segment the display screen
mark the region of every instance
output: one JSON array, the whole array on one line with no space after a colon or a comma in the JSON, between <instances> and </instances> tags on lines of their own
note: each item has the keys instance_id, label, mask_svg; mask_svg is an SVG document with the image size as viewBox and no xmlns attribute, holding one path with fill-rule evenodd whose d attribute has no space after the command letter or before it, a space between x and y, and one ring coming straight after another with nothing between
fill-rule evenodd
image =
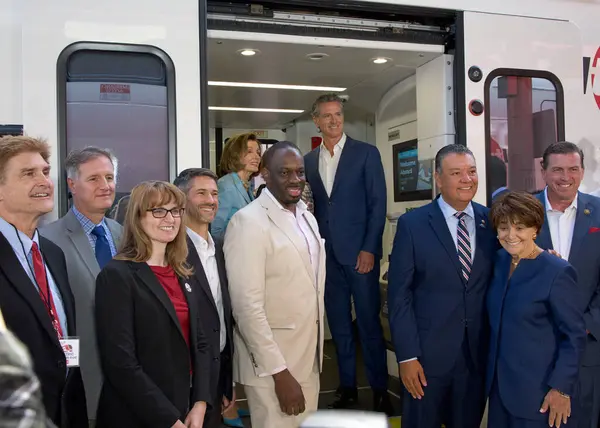
<instances>
[{"instance_id":1,"label":"display screen","mask_svg":"<svg viewBox=\"0 0 600 428\"><path fill-rule=\"evenodd\" d=\"M433 164L432 159L423 160L419 160L418 155L418 140L415 139L393 145L394 169L394 201L397 202L423 200L432 200Z\"/></svg>"}]
</instances>

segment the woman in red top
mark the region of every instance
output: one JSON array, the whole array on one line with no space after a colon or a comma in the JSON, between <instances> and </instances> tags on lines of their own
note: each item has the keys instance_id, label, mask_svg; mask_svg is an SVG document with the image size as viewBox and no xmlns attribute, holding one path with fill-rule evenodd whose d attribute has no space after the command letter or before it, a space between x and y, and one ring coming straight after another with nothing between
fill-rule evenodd
<instances>
[{"instance_id":1,"label":"woman in red top","mask_svg":"<svg viewBox=\"0 0 600 428\"><path fill-rule=\"evenodd\" d=\"M97 428L201 428L210 396L209 356L208 347L200 322L193 291L200 289L190 268L186 265L187 249L185 227L181 225L186 196L170 183L154 181L141 183L132 190L125 221L122 247L115 259L108 263L98 276L96 286L96 324L101 364L104 372L104 381L97 413Z\"/></svg>"}]
</instances>

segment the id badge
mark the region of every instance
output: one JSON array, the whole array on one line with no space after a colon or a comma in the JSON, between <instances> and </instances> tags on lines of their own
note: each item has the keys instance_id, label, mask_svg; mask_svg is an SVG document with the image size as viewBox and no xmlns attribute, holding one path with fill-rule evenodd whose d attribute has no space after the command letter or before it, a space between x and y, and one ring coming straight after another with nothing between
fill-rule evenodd
<instances>
[{"instance_id":1,"label":"id badge","mask_svg":"<svg viewBox=\"0 0 600 428\"><path fill-rule=\"evenodd\" d=\"M77 337L67 337L69 338L60 339L60 343L66 358L66 363L67 367L79 367L80 351L80 339Z\"/></svg>"}]
</instances>

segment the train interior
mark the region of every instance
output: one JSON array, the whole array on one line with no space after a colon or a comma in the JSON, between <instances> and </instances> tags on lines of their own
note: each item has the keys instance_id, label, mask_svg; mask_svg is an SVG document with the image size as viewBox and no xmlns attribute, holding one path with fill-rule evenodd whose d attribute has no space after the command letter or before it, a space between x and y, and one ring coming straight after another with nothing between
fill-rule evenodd
<instances>
[{"instance_id":1,"label":"train interior","mask_svg":"<svg viewBox=\"0 0 600 428\"><path fill-rule=\"evenodd\" d=\"M305 154L322 142L320 135L311 119L310 112L314 100L323 93L336 91L344 100L345 132L353 138L379 146L382 155L388 191L388 219L384 240L384 264L391 249L394 214L410 206L417 206L432 200L431 148L452 139L454 132L453 110L452 55L445 55L442 46L421 46L402 43L353 43L349 40L299 37L289 42L278 41L276 37L254 37L251 41L233 32L223 32L208 39L208 100L210 112L210 167L216 170L226 139L240 132L255 132L265 147L276 141L287 140L296 143ZM388 348L389 393L398 416L401 410L401 387L387 323L385 265L380 283L382 299L382 323ZM321 378L320 408L325 408L334 400L338 382L335 349L327 330L324 368ZM371 396L363 365L359 355L358 371L360 408L370 410ZM425 127L418 141L420 117ZM242 401L240 406L244 406L243 391L238 391Z\"/></svg>"}]
</instances>

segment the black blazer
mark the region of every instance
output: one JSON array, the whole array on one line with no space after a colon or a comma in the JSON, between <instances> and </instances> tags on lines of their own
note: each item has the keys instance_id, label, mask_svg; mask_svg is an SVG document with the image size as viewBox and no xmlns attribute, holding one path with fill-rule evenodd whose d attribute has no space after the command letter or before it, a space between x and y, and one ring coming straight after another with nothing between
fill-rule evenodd
<instances>
[{"instance_id":1,"label":"black blazer","mask_svg":"<svg viewBox=\"0 0 600 428\"><path fill-rule=\"evenodd\" d=\"M215 253L219 275L226 330L227 341L222 357L220 351L220 322L216 306L204 268L192 240L188 237L188 263L193 267L197 281L196 285L200 291L197 295L201 322L207 335L211 356L211 382L213 395L220 401L219 393L231 399L233 391L232 365L233 347L233 332L231 304L225 267L225 261L221 242L213 237L216 249ZM218 408L218 403L213 404Z\"/></svg>"},{"instance_id":2,"label":"black blazer","mask_svg":"<svg viewBox=\"0 0 600 428\"><path fill-rule=\"evenodd\" d=\"M26 345L31 355L35 372L40 381L44 404L48 417L60 428L84 428L88 426L88 421L84 388L79 367L66 370L66 360L46 308L38 292L26 273L7 239L0 232L0 307L8 328ZM61 249L50 241L40 236L39 241L42 254L49 270L60 291L66 315L69 336L76 336L74 299L69 285L64 255Z\"/></svg>"},{"instance_id":3,"label":"black blazer","mask_svg":"<svg viewBox=\"0 0 600 428\"><path fill-rule=\"evenodd\" d=\"M186 343L173 304L161 284L147 264L120 260L111 260L98 275L96 283L96 323L99 353L104 375L104 383L101 391L97 413L97 428L169 428L178 420L184 421L188 412L196 401L211 403L208 344L200 323L197 301L191 294L197 289L194 276L187 279L180 278L180 282L188 303L190 318L190 348Z\"/></svg>"}]
</instances>

